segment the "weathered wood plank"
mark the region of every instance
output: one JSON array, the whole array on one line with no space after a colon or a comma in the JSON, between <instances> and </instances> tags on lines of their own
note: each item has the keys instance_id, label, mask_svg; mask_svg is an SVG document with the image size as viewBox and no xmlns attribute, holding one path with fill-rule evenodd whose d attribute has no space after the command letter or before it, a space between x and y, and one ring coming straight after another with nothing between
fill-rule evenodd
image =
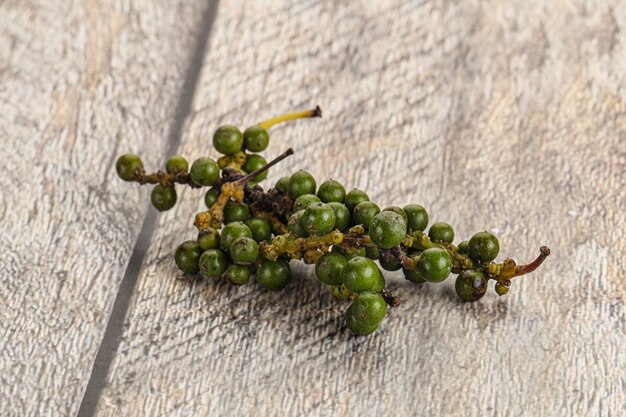
<instances>
[{"instance_id":1,"label":"weathered wood plank","mask_svg":"<svg viewBox=\"0 0 626 417\"><path fill-rule=\"evenodd\" d=\"M0 4L0 158L5 163L0 177L2 232L0 236L0 409L5 416L71 416L78 410L115 296L148 207L145 191L124 185L116 177L114 165L117 154L130 151L145 155L146 164L161 160L186 72L206 2L166 0L102 1L87 0L64 2L34 1L10 1Z\"/></svg>"},{"instance_id":2,"label":"weathered wood plank","mask_svg":"<svg viewBox=\"0 0 626 417\"><path fill-rule=\"evenodd\" d=\"M210 153L209 136L220 123L248 124L281 111L321 104L325 119L300 122L274 131L270 155L292 144L297 154L271 173L271 181L304 166L320 179L331 174L349 186L365 188L380 204L419 202L429 208L433 220L450 220L461 238L487 227L501 235L502 254L524 259L535 257L539 244L550 244L554 254L539 272L515 284L510 295L499 299L492 291L480 303L462 304L455 299L452 280L437 286L415 286L392 274L391 285L405 302L389 316L375 336L353 339L341 325L346 305L333 301L304 266L295 267L298 280L280 294L269 294L253 285L237 288L217 282L179 283L171 255L179 242L195 236L190 222L201 205L201 191L186 191L178 208L162 216L129 314L126 331L100 404L99 415L469 415L618 415L623 410L624 328L624 227L626 134L625 97L625 5L615 0L589 5L573 1L534 2L485 1L360 4L345 2L300 2L296 5L229 2L220 7L206 61L204 76L180 154L196 157Z\"/></svg>"}]
</instances>

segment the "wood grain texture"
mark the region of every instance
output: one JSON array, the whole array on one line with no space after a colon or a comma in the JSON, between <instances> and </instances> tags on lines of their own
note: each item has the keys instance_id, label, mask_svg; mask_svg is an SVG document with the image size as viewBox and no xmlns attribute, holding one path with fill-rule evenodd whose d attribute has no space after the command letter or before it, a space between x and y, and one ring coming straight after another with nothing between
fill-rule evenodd
<instances>
[{"instance_id":1,"label":"wood grain texture","mask_svg":"<svg viewBox=\"0 0 626 417\"><path fill-rule=\"evenodd\" d=\"M292 145L297 153L271 172L269 182L304 167L321 180L331 174L348 186L366 189L380 205L419 202L429 209L432 219L452 222L460 240L485 227L499 234L503 256L533 259L540 244L549 244L554 252L542 269L514 284L509 296L498 298L492 291L477 304L458 303L451 280L439 285L415 286L396 274L387 274L389 285L403 300L372 337L353 338L342 323L346 304L334 301L305 265L294 266L296 281L278 295L252 285L236 288L222 282L178 282L172 254L180 241L194 237L192 217L202 206L202 191L183 190L177 208L161 215L128 316L125 333L100 402L98 415L469 415L620 415L626 412L624 386L626 227L626 5L619 1L468 1L399 2L222 2L207 51L204 71L180 153L192 158L211 153L210 136L219 123L246 125L283 111L321 104L326 117L274 129L268 157ZM131 148L145 157L148 169L160 166L167 156L160 154L199 11L196 4L136 1L93 9L96 2L46 7L25 2L2 3L0 137L10 145L0 151L8 165L0 186L20 185L15 193L4 193L0 205L3 221L0 293L0 408L10 415L72 415L77 408L114 294L145 211L137 202L148 197L149 190L120 183L111 171L115 156Z\"/></svg>"},{"instance_id":2,"label":"wood grain texture","mask_svg":"<svg viewBox=\"0 0 626 417\"><path fill-rule=\"evenodd\" d=\"M162 157L187 67L200 23L197 17L206 6L203 1L84 1L57 2L41 1L5 1L0 4L0 156L3 163L0 205L1 230L0 237L0 412L3 416L71 416L78 410L115 296L147 210L146 192L119 182L113 164L121 152L139 152L150 165Z\"/></svg>"},{"instance_id":3,"label":"wood grain texture","mask_svg":"<svg viewBox=\"0 0 626 417\"><path fill-rule=\"evenodd\" d=\"M551 246L554 254L540 271L515 283L510 295L499 299L492 290L480 303L458 303L451 280L441 285L415 286L390 273L391 288L403 297L403 305L391 313L374 336L354 339L342 325L346 305L332 300L305 265L295 266L296 282L278 295L250 286L235 288L220 282L177 282L172 253L179 242L193 237L192 218L201 205L201 191L185 191L182 205L161 217L127 322L127 328L97 415L467 415L618 415L624 413L624 286L625 166L626 150L624 4L616 1L589 4L576 2L432 1L410 3L301 2L297 5L229 2L220 6L193 115L180 153L194 158L209 153L211 132L221 123L250 124L278 112L320 104L326 113L323 119L300 122L274 130L270 156L291 145L297 154L272 172L270 182L301 167L322 179L331 174L349 186L364 188L382 205L420 202L430 209L432 220L450 220L461 238L488 227L501 237L502 255L530 261L543 243Z\"/></svg>"},{"instance_id":4,"label":"wood grain texture","mask_svg":"<svg viewBox=\"0 0 626 417\"><path fill-rule=\"evenodd\" d=\"M391 287L403 298L403 305L391 312L375 336L352 338L342 323L346 305L332 300L305 265L295 266L296 282L279 294L268 293L253 285L237 288L218 282L179 283L171 256L178 242L195 236L190 222L201 205L201 192L187 191L180 206L161 217L127 322L128 326L101 402L99 415L447 415L618 415L624 413L624 288L625 166L626 150L624 4L616 1L590 4L566 1L542 2L469 1L459 4L435 1L408 3L301 2L297 5L227 2L220 7L206 61L203 79L180 154L196 157L210 153L210 133L221 123L249 124L281 111L321 104L326 118L301 122L274 130L270 156L291 145L297 154L271 173L270 182L301 167L322 179L331 174L349 186L364 188L382 205L420 202L429 209L433 220L450 220L460 238L487 227L499 234L503 253L524 261L535 257L539 244L550 244L554 254L540 271L515 283L510 295L499 299L492 291L479 303L463 304L456 300L452 280L440 285L415 286L390 273Z\"/></svg>"}]
</instances>

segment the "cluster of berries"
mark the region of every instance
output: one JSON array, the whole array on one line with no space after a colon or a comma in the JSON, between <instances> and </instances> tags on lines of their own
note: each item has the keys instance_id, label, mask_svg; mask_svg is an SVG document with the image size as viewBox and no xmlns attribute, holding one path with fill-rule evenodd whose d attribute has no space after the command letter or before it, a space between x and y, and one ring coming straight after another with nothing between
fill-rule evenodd
<instances>
[{"instance_id":1,"label":"cluster of berries","mask_svg":"<svg viewBox=\"0 0 626 417\"><path fill-rule=\"evenodd\" d=\"M435 222L429 227L429 213L421 206L413 203L403 207L392 206L381 209L364 191L355 188L347 192L343 185L330 178L319 185L311 174L303 170L282 178L267 191L257 184L266 178L268 169L294 152L290 149L269 163L257 153L265 150L269 144L268 128L283 121L321 116L320 108L308 111L286 114L255 125L242 132L233 125L219 126L213 137L214 148L224 155L216 161L208 157L197 158L190 166L184 157L174 156L167 161L165 170L146 175L141 159L133 154L121 155L116 164L118 175L124 180L155 184L150 199L160 212L172 208L177 200L175 184L184 184L195 188L210 187L203 196L208 210L196 215L197 239L183 242L176 250L175 261L179 269L187 275L226 279L236 285L247 284L253 275L262 287L276 291L285 287L293 279L289 261L300 259L309 264L315 264L315 273L320 282L330 286L330 294L339 299L351 299L351 304L346 312L346 324L354 334L365 335L375 331L386 314L387 306L396 306L400 300L386 288L381 268L388 271L401 270L408 281L418 284L443 282L450 274L457 274L455 290L463 301L476 301L486 293L490 279L495 281L495 290L500 295L507 294L512 278L534 271L550 253L548 247L541 247L540 254L531 264L518 265L509 257L501 263L494 262L499 253L499 240L491 233L483 230L455 246L453 228L445 222Z\"/></svg>"}]
</instances>

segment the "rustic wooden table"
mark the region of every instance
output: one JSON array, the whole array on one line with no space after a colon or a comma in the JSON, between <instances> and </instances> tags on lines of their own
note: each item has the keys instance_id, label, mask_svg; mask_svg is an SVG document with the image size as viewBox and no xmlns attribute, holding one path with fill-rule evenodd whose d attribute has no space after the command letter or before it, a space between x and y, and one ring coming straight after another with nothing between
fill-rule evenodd
<instances>
[{"instance_id":1,"label":"rustic wooden table","mask_svg":"<svg viewBox=\"0 0 626 417\"><path fill-rule=\"evenodd\" d=\"M262 2L185 0L19 1L0 2L0 158L3 162L0 205L0 411L7 416L321 415L614 416L625 414L626 350L624 296L626 281L626 5L625 1L515 0L336 2ZM433 219L451 222L461 237L486 228L498 232L503 253L525 261L536 256L540 243L550 245L553 253L541 270L515 284L510 294L499 299L492 290L479 303L463 304L455 299L452 279L442 285L416 286L391 273L391 286L404 300L372 337L352 338L342 325L344 305L331 299L306 266L296 267L297 280L282 293L268 293L253 285L237 288L214 282L179 283L171 254L180 241L194 236L191 220L202 205L201 192L185 189L176 208L162 215L149 207L149 191L117 180L113 161L128 150L143 155L146 166L155 169L176 152L194 158L210 153L211 132L221 123L250 124L279 112L322 105L325 118L293 123L275 130L270 155L293 145L297 154L271 172L270 182L299 168L364 189L380 204L419 202L428 208Z\"/></svg>"}]
</instances>

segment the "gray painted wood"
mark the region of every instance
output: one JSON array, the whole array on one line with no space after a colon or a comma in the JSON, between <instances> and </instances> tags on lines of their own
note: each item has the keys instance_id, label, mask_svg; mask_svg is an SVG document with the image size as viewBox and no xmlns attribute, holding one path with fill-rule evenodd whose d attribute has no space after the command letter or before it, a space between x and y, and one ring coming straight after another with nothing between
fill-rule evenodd
<instances>
[{"instance_id":1,"label":"gray painted wood","mask_svg":"<svg viewBox=\"0 0 626 417\"><path fill-rule=\"evenodd\" d=\"M511 294L500 299L492 290L480 303L458 303L451 280L441 285L415 286L390 273L391 286L404 300L373 337L352 338L342 324L346 304L334 301L316 281L309 267L296 266L296 282L280 294L272 294L251 285L236 289L224 283L205 281L192 284L177 281L172 255L178 242L194 237L192 218L202 204L200 191L185 191L182 205L161 217L128 317L127 327L97 415L471 415L618 415L624 411L624 229L626 120L624 114L626 55L623 23L626 17L624 4L614 1L587 5L575 2L465 2L461 5L435 1L429 2L369 4L317 2L262 7L252 2L230 2L220 7L192 117L180 153L192 157L210 154L210 134L220 123L250 124L278 112L321 104L326 117L275 129L269 156L293 145L297 154L271 172L271 181L302 167L322 179L331 174L349 186L363 187L381 205L420 202L429 209L433 220L450 220L461 238L488 227L501 237L502 255L530 261L543 243L552 246L553 255L542 269L514 284Z\"/></svg>"},{"instance_id":2,"label":"gray painted wood","mask_svg":"<svg viewBox=\"0 0 626 417\"><path fill-rule=\"evenodd\" d=\"M206 6L203 1L140 1L104 2L90 0L66 2L32 1L11 1L0 4L0 158L3 162L0 205L1 230L0 239L0 414L7 416L69 416L77 413L119 285L148 208L146 190L128 186L117 179L114 167L116 156L127 151L140 153L149 165L162 159L200 23L198 18Z\"/></svg>"},{"instance_id":3,"label":"gray painted wood","mask_svg":"<svg viewBox=\"0 0 626 417\"><path fill-rule=\"evenodd\" d=\"M458 303L451 280L440 285L414 286L397 274L388 274L389 285L403 300L371 338L352 338L342 324L346 304L334 301L315 279L309 266L297 265L295 283L277 295L250 285L238 288L214 281L178 282L172 254L180 241L194 237L193 216L202 206L202 191L185 189L175 210L161 215L129 311L124 335L99 405L98 415L504 415L619 415L624 413L625 326L624 301L626 170L625 5L620 1L586 2L559 0L547 2L470 0L460 4L438 1L409 3L303 2L296 4L228 1L220 5L199 87L180 153L192 158L210 154L210 134L221 123L249 124L286 110L322 105L325 118L299 122L273 130L269 157L292 145L297 153L271 172L270 181L304 167L321 179L331 175L347 185L363 188L381 205L419 202L429 209L432 219L452 222L460 240L485 227L499 234L503 255L526 261L536 256L539 244L548 244L554 253L540 270L514 284L510 294L499 299L492 291L477 304ZM108 259L118 259L116 267L100 274L119 281L131 240L112 239L88 252L113 248L112 242L127 242L123 253L102 255L77 268L76 259L51 250L63 247L23 233L18 214L12 214L9 233L2 233L3 248L34 248L35 260L11 249L5 265L18 265L27 287L2 280L2 324L18 331L2 331L2 400L19 396L12 410L44 414L77 409L69 405L85 378L82 354L97 350L98 323L104 324L109 282L78 280ZM103 219L113 227L100 226L100 233L136 234L144 211L133 212L133 202L148 198L149 191L119 183L109 169L89 188ZM94 223L93 217L61 217L57 212L25 203L27 196L14 194L2 201L4 218L15 205L32 211L45 236L60 236L72 245L85 246L81 226ZM56 326L46 327L53 291L42 280L59 269L76 278L64 283ZM150 53L168 60L154 71L175 71L182 52L163 39L182 38L169 32ZM135 113L171 115L149 88ZM91 174L74 154L68 167L66 155L45 171ZM1 107L24 109L12 120L28 120L28 105L15 86ZM50 204L54 196L85 184L77 179L56 188L41 186L39 204ZM19 160L44 161L56 141L42 142ZM165 158L143 141L137 151L150 156L146 165L155 168ZM90 143L89 168L103 165L96 145ZM131 123L112 118L108 128L130 130ZM38 179L23 167L15 179L34 182ZM28 361L27 354L42 351L54 359ZM43 129L32 122L20 143ZM132 103L143 90L120 89ZM165 19L172 25L194 26L182 17ZM43 119L51 117L44 103L35 102ZM43 349L43 337L64 332ZM51 389L36 391L40 375ZM75 208L94 203L91 199L73 202ZM155 12L153 23L169 15ZM44 307L25 308L34 300Z\"/></svg>"}]
</instances>

